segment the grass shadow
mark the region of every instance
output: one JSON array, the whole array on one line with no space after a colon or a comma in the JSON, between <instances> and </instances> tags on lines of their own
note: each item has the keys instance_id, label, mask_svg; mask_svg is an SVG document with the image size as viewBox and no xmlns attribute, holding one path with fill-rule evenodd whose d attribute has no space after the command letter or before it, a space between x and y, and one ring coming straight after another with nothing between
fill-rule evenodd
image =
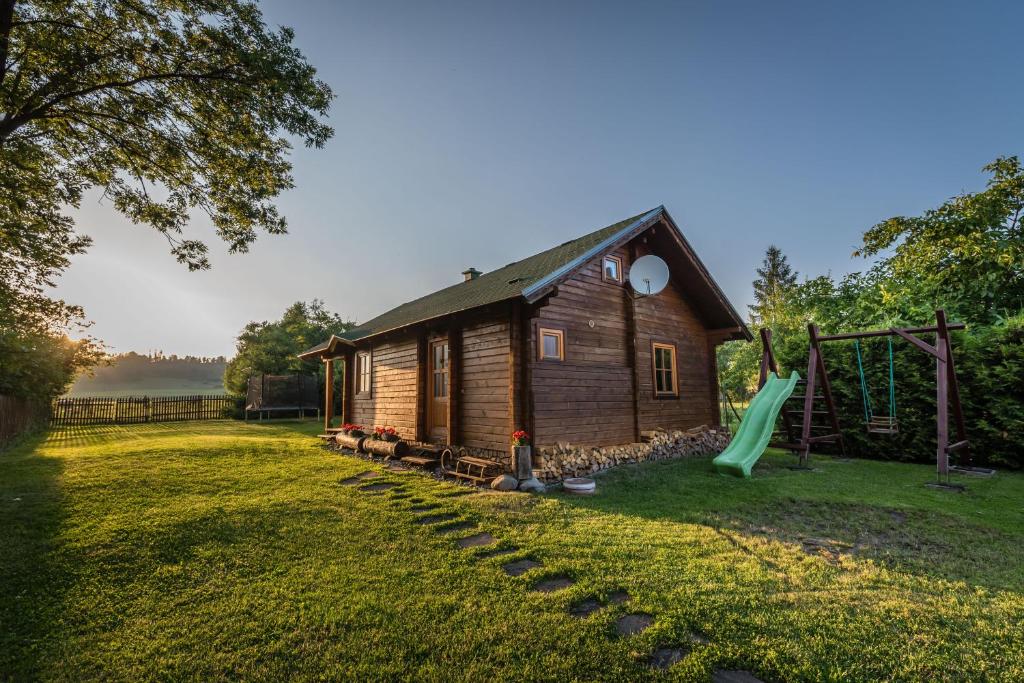
<instances>
[{"instance_id":1,"label":"grass shadow","mask_svg":"<svg viewBox=\"0 0 1024 683\"><path fill-rule=\"evenodd\" d=\"M61 640L63 598L75 580L70 569L75 563L62 546L60 536L66 513L60 480L65 467L59 458L43 456L36 451L47 439L47 433L39 433L19 442L0 456L0 536L3 540L3 550L0 554L0 678L7 680L37 680L41 678L48 651Z\"/></svg>"},{"instance_id":2,"label":"grass shadow","mask_svg":"<svg viewBox=\"0 0 1024 683\"><path fill-rule=\"evenodd\" d=\"M933 475L927 466L867 461L840 462L821 458L810 473L789 470L786 456L775 454L766 457L749 481L714 474L708 458L666 461L617 468L598 475L598 495L588 496L556 495L564 505L612 514L706 526L727 537L765 538L785 543L837 565L846 559L866 559L896 570L998 590L1024 590L1024 578L1019 570L1024 562L1024 514L998 509L1024 493L1021 477L1007 473L1002 483L973 482L973 499L946 492L928 491L923 484ZM1002 488L990 495L989 486Z\"/></svg>"}]
</instances>

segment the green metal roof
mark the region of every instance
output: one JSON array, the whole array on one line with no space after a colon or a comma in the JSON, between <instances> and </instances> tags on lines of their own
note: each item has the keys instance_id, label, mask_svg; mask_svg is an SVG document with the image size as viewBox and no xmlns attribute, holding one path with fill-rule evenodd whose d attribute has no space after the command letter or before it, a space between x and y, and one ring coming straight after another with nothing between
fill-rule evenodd
<instances>
[{"instance_id":1,"label":"green metal roof","mask_svg":"<svg viewBox=\"0 0 1024 683\"><path fill-rule=\"evenodd\" d=\"M645 218L649 214L657 214L659 208L642 213L524 259L401 305L338 336L352 341L445 315L523 296L526 291L572 263Z\"/></svg>"}]
</instances>

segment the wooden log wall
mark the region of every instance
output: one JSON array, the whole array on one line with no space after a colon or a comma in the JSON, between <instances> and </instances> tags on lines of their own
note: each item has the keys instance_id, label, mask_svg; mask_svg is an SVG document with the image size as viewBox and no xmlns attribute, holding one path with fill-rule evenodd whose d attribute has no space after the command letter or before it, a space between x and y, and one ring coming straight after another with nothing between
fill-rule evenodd
<instances>
[{"instance_id":1,"label":"wooden log wall","mask_svg":"<svg viewBox=\"0 0 1024 683\"><path fill-rule=\"evenodd\" d=\"M580 270L576 275L559 286L556 294L538 310L529 327L529 356L535 444L566 442L582 445L599 445L625 443L635 440L633 393L633 376L628 351L627 321L629 300L626 285L603 281L601 259ZM537 327L565 330L565 361L539 360ZM627 250L619 249L613 253L628 262Z\"/></svg>"},{"instance_id":2,"label":"wooden log wall","mask_svg":"<svg viewBox=\"0 0 1024 683\"><path fill-rule=\"evenodd\" d=\"M507 311L491 318L467 323L462 332L461 353L459 413L461 423L459 444L468 448L508 450L510 435L510 402L509 398L510 380L509 352L510 346L510 327Z\"/></svg>"},{"instance_id":3,"label":"wooden log wall","mask_svg":"<svg viewBox=\"0 0 1024 683\"><path fill-rule=\"evenodd\" d=\"M710 367L708 335L704 325L676 285L672 283L657 296L636 299L637 359L639 386L639 425L641 431L660 429L686 429L715 422L715 401L712 394L715 377L711 375ZM652 345L654 341L671 343L676 346L679 397L675 398L655 398L654 385L652 363Z\"/></svg>"},{"instance_id":4,"label":"wooden log wall","mask_svg":"<svg viewBox=\"0 0 1024 683\"><path fill-rule=\"evenodd\" d=\"M603 281L602 259L598 259L558 286L556 293L537 309L529 324L528 367L535 444L544 445L566 442L581 446L622 444L638 441L640 433L657 429L686 429L715 422L715 381L712 357L714 348L705 325L676 283L672 283L658 296L637 298L632 305L629 285ZM679 394L675 397L654 397L652 347L654 341L675 344ZM560 329L565 331L565 361L538 360L537 327ZM650 251L640 238L611 253L622 258L625 277L632 260Z\"/></svg>"},{"instance_id":5,"label":"wooden log wall","mask_svg":"<svg viewBox=\"0 0 1024 683\"><path fill-rule=\"evenodd\" d=\"M417 349L416 336L410 335L373 343L372 349L372 390L369 394L359 393L352 394L351 421L364 426L369 433L376 426L390 426L395 428L403 438L414 439L417 431ZM358 381L358 371L351 372L353 382ZM361 345L357 351L365 351Z\"/></svg>"}]
</instances>

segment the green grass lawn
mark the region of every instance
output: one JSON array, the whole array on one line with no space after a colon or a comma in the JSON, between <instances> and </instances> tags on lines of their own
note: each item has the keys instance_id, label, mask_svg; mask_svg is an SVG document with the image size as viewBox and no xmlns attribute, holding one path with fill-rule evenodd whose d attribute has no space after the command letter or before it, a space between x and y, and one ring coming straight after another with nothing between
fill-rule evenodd
<instances>
[{"instance_id":1,"label":"green grass lawn","mask_svg":"<svg viewBox=\"0 0 1024 683\"><path fill-rule=\"evenodd\" d=\"M317 447L314 424L206 422L75 429L24 444L0 458L0 679L21 680L602 680L669 679L705 681L718 669L748 669L766 680L1023 680L1024 668L1024 476L1002 472L990 480L970 480L968 493L956 494L923 487L935 474L925 465L815 459L816 472L791 472L785 454L767 454L750 481L718 477L704 458L621 468L601 475L597 496L478 494L413 473L398 473ZM414 524L416 504L434 504L519 550L502 557L483 557L484 548L460 550L454 540L472 531L440 536L431 525ZM370 468L399 488L374 494L340 482ZM617 636L615 620L628 613L649 613L652 626L636 636ZM665 671L650 669L648 656L660 647L677 647L687 655ZM531 590L538 580L569 576L576 584L548 595ZM526 557L542 564L520 577L506 576L501 564ZM570 607L592 597L603 607L584 619L568 615ZM620 589L632 596L624 605L609 600Z\"/></svg>"}]
</instances>

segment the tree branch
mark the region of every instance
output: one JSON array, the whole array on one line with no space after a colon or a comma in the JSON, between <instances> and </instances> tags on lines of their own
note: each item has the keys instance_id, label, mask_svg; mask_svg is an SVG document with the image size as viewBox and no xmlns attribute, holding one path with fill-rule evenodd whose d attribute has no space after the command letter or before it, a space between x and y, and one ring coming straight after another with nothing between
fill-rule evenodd
<instances>
[{"instance_id":1,"label":"tree branch","mask_svg":"<svg viewBox=\"0 0 1024 683\"><path fill-rule=\"evenodd\" d=\"M10 40L10 34L14 23L13 21L14 9L16 0L0 0L0 84L1 86L7 74L8 68L8 59Z\"/></svg>"}]
</instances>

